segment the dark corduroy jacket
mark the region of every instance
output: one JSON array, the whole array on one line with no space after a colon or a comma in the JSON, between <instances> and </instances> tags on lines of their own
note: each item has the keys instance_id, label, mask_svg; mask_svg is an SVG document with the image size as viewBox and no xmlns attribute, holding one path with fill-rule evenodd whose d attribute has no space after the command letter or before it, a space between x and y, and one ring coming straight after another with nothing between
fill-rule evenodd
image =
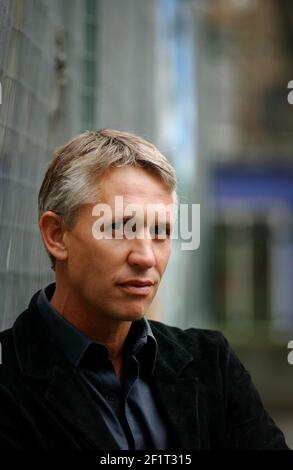
<instances>
[{"instance_id":1,"label":"dark corduroy jacket","mask_svg":"<svg viewBox=\"0 0 293 470\"><path fill-rule=\"evenodd\" d=\"M181 330L152 320L150 324L158 344L158 354L151 384L161 408L173 440L169 448L184 450L209 449L287 449L284 436L267 413L249 375L221 333L213 331L197 329ZM1 333L2 361L0 368L0 450L9 449L112 450L117 449L117 445L108 430L85 385L77 372L57 350L37 307L37 292L32 298L28 308L17 319L12 328Z\"/></svg>"}]
</instances>

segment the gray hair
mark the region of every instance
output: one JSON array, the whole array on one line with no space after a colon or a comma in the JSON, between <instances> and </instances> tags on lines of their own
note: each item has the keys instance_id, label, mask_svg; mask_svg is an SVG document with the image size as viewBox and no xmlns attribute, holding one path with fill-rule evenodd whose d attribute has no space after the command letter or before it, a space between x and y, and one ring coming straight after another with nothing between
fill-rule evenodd
<instances>
[{"instance_id":1,"label":"gray hair","mask_svg":"<svg viewBox=\"0 0 293 470\"><path fill-rule=\"evenodd\" d=\"M99 189L97 185L97 177L102 176L109 168L129 166L144 168L160 176L162 180L171 191L175 193L175 198L177 202L176 189L176 174L174 168L167 159L153 144L138 136L127 132L110 129L103 129L95 131L87 131L75 137L63 146L56 150L45 174L38 196L38 205L39 219L45 211L53 211L62 217L67 228L73 228L77 217L78 211L82 205L96 202L99 195ZM55 258L49 252L53 270L55 270Z\"/></svg>"}]
</instances>

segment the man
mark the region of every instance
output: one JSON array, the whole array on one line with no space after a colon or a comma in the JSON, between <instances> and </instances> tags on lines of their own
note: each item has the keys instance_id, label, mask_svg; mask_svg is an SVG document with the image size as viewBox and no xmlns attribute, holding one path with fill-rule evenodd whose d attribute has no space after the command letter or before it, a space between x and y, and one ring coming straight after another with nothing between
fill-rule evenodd
<instances>
[{"instance_id":1,"label":"man","mask_svg":"<svg viewBox=\"0 0 293 470\"><path fill-rule=\"evenodd\" d=\"M2 359L0 370L0 449L95 449L100 450L123 449L287 449L284 437L265 410L249 375L221 333L193 328L185 331L146 319L145 315L155 295L167 265L171 249L171 235L174 228L174 211L169 209L176 207L176 178L174 169L163 155L151 144L137 136L108 129L95 132L87 132L75 138L57 151L47 171L39 193L39 225L42 238L57 280L34 294L27 309L17 319L12 328L1 333ZM134 224L126 211L127 207L139 209ZM120 209L116 207L117 197L123 200Z\"/></svg>"}]
</instances>

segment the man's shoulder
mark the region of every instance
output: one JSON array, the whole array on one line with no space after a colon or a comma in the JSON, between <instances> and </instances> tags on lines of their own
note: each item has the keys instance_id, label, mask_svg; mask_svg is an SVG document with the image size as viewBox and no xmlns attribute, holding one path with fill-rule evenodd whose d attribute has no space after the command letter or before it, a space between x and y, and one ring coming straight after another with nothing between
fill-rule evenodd
<instances>
[{"instance_id":1,"label":"man's shoulder","mask_svg":"<svg viewBox=\"0 0 293 470\"><path fill-rule=\"evenodd\" d=\"M187 340L189 339L193 341L195 340L215 343L223 340L224 336L222 332L218 330L200 328L192 327L185 329L175 326L171 325L155 320L148 320L153 330L158 331L162 334L167 336L171 339L176 340L181 338Z\"/></svg>"},{"instance_id":2,"label":"man's shoulder","mask_svg":"<svg viewBox=\"0 0 293 470\"><path fill-rule=\"evenodd\" d=\"M0 333L0 345L1 351L3 354L3 350L6 349L6 346L12 346L13 344L13 331L12 327L7 329L6 329L1 332Z\"/></svg>"},{"instance_id":3,"label":"man's shoulder","mask_svg":"<svg viewBox=\"0 0 293 470\"><path fill-rule=\"evenodd\" d=\"M19 374L19 369L13 336L13 331L12 327L0 332L0 349L1 353L0 368L0 391L1 399L3 399L3 393L5 393L6 388L9 389L14 388L14 386L18 380Z\"/></svg>"},{"instance_id":4,"label":"man's shoulder","mask_svg":"<svg viewBox=\"0 0 293 470\"><path fill-rule=\"evenodd\" d=\"M26 309L20 313L16 318L12 326L0 332L0 343L1 345L9 343L13 343L13 331L16 324L21 323L22 319L27 316L28 310L29 309Z\"/></svg>"},{"instance_id":5,"label":"man's shoulder","mask_svg":"<svg viewBox=\"0 0 293 470\"><path fill-rule=\"evenodd\" d=\"M0 376L5 375L8 371L12 372L18 370L18 365L16 347L15 341L14 332L15 325L22 321L22 318L27 314L27 309L19 314L14 323L11 327L4 330L0 333L0 347L1 355ZM25 333L22 330L21 333Z\"/></svg>"},{"instance_id":6,"label":"man's shoulder","mask_svg":"<svg viewBox=\"0 0 293 470\"><path fill-rule=\"evenodd\" d=\"M203 351L207 352L209 350L214 351L219 349L226 350L229 348L228 342L223 333L217 330L192 327L184 329L153 320L149 320L153 332L156 339L160 341L161 338L174 343L185 348L193 353L196 352Z\"/></svg>"}]
</instances>

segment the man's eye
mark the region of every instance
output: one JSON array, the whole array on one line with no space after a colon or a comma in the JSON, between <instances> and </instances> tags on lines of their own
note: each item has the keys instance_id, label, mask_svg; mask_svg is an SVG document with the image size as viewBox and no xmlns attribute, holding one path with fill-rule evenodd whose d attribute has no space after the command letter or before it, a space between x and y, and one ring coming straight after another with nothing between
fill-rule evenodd
<instances>
[{"instance_id":1,"label":"man's eye","mask_svg":"<svg viewBox=\"0 0 293 470\"><path fill-rule=\"evenodd\" d=\"M162 224L160 225L156 225L156 226L151 228L150 230L151 236L160 236L165 238L169 237L170 233L170 231L168 227L165 226L167 225Z\"/></svg>"},{"instance_id":2,"label":"man's eye","mask_svg":"<svg viewBox=\"0 0 293 470\"><path fill-rule=\"evenodd\" d=\"M129 234L128 233L132 235L132 234L136 232L137 228L137 224L135 222L134 224L126 225L125 228L125 234Z\"/></svg>"},{"instance_id":3,"label":"man's eye","mask_svg":"<svg viewBox=\"0 0 293 470\"><path fill-rule=\"evenodd\" d=\"M117 230L121 229L121 227L122 223L120 222L114 222L112 225L112 230Z\"/></svg>"}]
</instances>

